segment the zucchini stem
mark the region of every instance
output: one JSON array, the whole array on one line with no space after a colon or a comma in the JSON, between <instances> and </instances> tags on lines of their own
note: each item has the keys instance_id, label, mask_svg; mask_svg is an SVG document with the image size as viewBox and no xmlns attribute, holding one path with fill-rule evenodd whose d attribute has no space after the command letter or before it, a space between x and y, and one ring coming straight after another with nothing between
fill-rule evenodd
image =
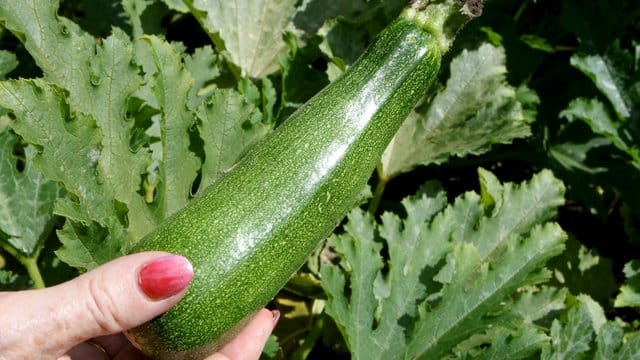
<instances>
[{"instance_id":1,"label":"zucchini stem","mask_svg":"<svg viewBox=\"0 0 640 360\"><path fill-rule=\"evenodd\" d=\"M481 15L483 8L483 0L411 0L400 16L410 21L413 21L435 37L439 49L442 54L446 53L452 44L457 34L464 26L468 21Z\"/></svg>"}]
</instances>

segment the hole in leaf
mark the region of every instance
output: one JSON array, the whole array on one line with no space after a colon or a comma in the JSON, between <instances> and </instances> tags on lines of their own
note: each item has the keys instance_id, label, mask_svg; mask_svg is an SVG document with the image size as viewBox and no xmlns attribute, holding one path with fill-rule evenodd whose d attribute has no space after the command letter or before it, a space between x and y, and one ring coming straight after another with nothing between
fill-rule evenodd
<instances>
[{"instance_id":1,"label":"hole in leaf","mask_svg":"<svg viewBox=\"0 0 640 360\"><path fill-rule=\"evenodd\" d=\"M328 68L328 64L327 60L323 57L319 57L315 59L314 59L311 64L311 68L322 72L326 72Z\"/></svg>"},{"instance_id":2,"label":"hole in leaf","mask_svg":"<svg viewBox=\"0 0 640 360\"><path fill-rule=\"evenodd\" d=\"M126 204L115 199L114 198L113 203L113 204L117 218L120 224L127 228L129 225L128 211L129 211L127 206Z\"/></svg>"},{"instance_id":3,"label":"hole in leaf","mask_svg":"<svg viewBox=\"0 0 640 360\"><path fill-rule=\"evenodd\" d=\"M145 133L144 129L138 128L134 128L132 131L130 140L129 145L129 149L134 153L138 153L139 149L146 145L150 144L150 137Z\"/></svg>"},{"instance_id":4,"label":"hole in leaf","mask_svg":"<svg viewBox=\"0 0 640 360\"><path fill-rule=\"evenodd\" d=\"M64 36L68 36L70 35L70 31L66 25L60 25L60 33Z\"/></svg>"},{"instance_id":5,"label":"hole in leaf","mask_svg":"<svg viewBox=\"0 0 640 360\"><path fill-rule=\"evenodd\" d=\"M12 154L16 162L15 164L15 168L18 172L22 173L24 170L26 166L26 161L25 150L23 144L17 143L16 143L13 148L12 150Z\"/></svg>"},{"instance_id":6,"label":"hole in leaf","mask_svg":"<svg viewBox=\"0 0 640 360\"><path fill-rule=\"evenodd\" d=\"M194 196L197 194L198 190L199 190L202 178L202 174L201 171L198 171L197 175L192 184L191 189L191 195Z\"/></svg>"}]
</instances>

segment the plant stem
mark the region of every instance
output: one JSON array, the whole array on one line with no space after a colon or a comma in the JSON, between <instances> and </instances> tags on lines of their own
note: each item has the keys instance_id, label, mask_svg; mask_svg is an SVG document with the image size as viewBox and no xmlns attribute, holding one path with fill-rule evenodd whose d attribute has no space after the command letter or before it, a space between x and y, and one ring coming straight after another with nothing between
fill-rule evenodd
<instances>
[{"instance_id":1,"label":"plant stem","mask_svg":"<svg viewBox=\"0 0 640 360\"><path fill-rule=\"evenodd\" d=\"M23 258L22 262L26 268L28 273L34 284L33 288L39 289L44 288L45 284L38 266L37 263L37 255L34 257L29 257Z\"/></svg>"},{"instance_id":2,"label":"plant stem","mask_svg":"<svg viewBox=\"0 0 640 360\"><path fill-rule=\"evenodd\" d=\"M307 359L309 355L319 339L325 324L325 315L321 315L314 321L310 329L308 334L305 338L300 348L293 354L292 359L297 360Z\"/></svg>"},{"instance_id":3,"label":"plant stem","mask_svg":"<svg viewBox=\"0 0 640 360\"><path fill-rule=\"evenodd\" d=\"M446 53L451 46L456 36L468 21L481 15L483 7L483 0L414 0L409 2L408 6L404 9L400 16L419 25L426 31L432 34L439 49L441 54Z\"/></svg>"},{"instance_id":4,"label":"plant stem","mask_svg":"<svg viewBox=\"0 0 640 360\"><path fill-rule=\"evenodd\" d=\"M368 212L373 216L376 212L378 208L385 189L390 179L390 178L385 175L379 165L377 171L379 180L374 192L373 197L370 203L368 208Z\"/></svg>"},{"instance_id":5,"label":"plant stem","mask_svg":"<svg viewBox=\"0 0 640 360\"><path fill-rule=\"evenodd\" d=\"M40 250L41 249L37 249L31 256L26 256L17 251L16 249L6 243L0 242L0 247L20 262L25 267L30 278L34 283L33 288L44 288L45 286L42 276L39 269L37 265L37 259L39 258Z\"/></svg>"}]
</instances>

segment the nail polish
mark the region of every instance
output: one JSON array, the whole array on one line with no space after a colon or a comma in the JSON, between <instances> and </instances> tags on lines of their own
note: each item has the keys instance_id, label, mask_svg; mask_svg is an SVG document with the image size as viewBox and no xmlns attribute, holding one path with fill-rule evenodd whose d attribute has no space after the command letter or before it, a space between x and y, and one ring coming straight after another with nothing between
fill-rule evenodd
<instances>
[{"instance_id":1,"label":"nail polish","mask_svg":"<svg viewBox=\"0 0 640 360\"><path fill-rule=\"evenodd\" d=\"M138 281L140 287L145 294L151 298L157 300L166 298L175 295L187 287L193 277L193 269L191 264L185 257L174 255L171 255L158 258L143 266L139 272Z\"/></svg>"}]
</instances>

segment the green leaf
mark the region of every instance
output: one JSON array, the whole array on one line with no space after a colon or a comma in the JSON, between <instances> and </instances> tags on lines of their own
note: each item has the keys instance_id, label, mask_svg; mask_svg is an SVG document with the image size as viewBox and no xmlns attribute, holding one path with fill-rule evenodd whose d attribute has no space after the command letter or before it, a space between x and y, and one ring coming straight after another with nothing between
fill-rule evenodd
<instances>
[{"instance_id":1,"label":"green leaf","mask_svg":"<svg viewBox=\"0 0 640 360\"><path fill-rule=\"evenodd\" d=\"M594 137L583 143L574 143L570 142L554 145L549 148L549 151L552 157L562 166L566 169L571 171L578 170L586 173L593 174L605 173L608 170L607 167L589 164L589 153L592 151L596 151L601 148L611 145L611 141L602 137Z\"/></svg>"},{"instance_id":2,"label":"green leaf","mask_svg":"<svg viewBox=\"0 0 640 360\"><path fill-rule=\"evenodd\" d=\"M62 183L69 196L58 199L53 212L68 219L60 237L63 244L76 248L80 246L87 248L101 249L102 256L80 256L64 246L58 253L59 257L70 265L82 268L91 268L120 255L129 244L131 235L125 231L118 208L114 189L104 179L100 173L99 167L101 134L93 119L81 113L74 113L69 107L65 91L42 80L17 80L0 82L0 105L11 110L15 119L11 124L12 128L29 143L34 145L37 150L32 159L34 166L52 180ZM86 237L85 228L95 226L108 229L108 237ZM104 253L105 249L115 250L107 254ZM74 241L82 241L83 245L75 244ZM83 230L74 235L74 229Z\"/></svg>"},{"instance_id":3,"label":"green leaf","mask_svg":"<svg viewBox=\"0 0 640 360\"><path fill-rule=\"evenodd\" d=\"M577 240L575 236L571 236L566 243L567 248L564 253L551 261L548 265L553 270L557 282L564 286L574 294L578 294L582 293L591 295L590 297L602 304L607 304L615 294L617 288L616 281L612 268L612 264L611 260L601 256L593 249L589 249Z\"/></svg>"},{"instance_id":4,"label":"green leaf","mask_svg":"<svg viewBox=\"0 0 640 360\"><path fill-rule=\"evenodd\" d=\"M524 359L530 358L533 355L548 341L548 337L533 326L527 326L514 331L510 331L502 327L491 328L484 334L472 337L465 346L475 345L475 348L459 350L455 351L458 358L463 358L468 357L479 360Z\"/></svg>"},{"instance_id":5,"label":"green leaf","mask_svg":"<svg viewBox=\"0 0 640 360\"><path fill-rule=\"evenodd\" d=\"M565 299L569 293L566 288L543 287L536 291L523 291L523 292L514 304L513 311L517 312L522 318L525 323L533 324L536 321L543 318L553 311L563 310L565 307Z\"/></svg>"},{"instance_id":6,"label":"green leaf","mask_svg":"<svg viewBox=\"0 0 640 360\"><path fill-rule=\"evenodd\" d=\"M490 210L476 193L466 193L445 209L446 198L443 192L432 195L423 192L402 202L407 215L404 220L390 213L383 214L380 224L376 224L371 217L356 209L349 215L344 234L331 237L328 244L341 256L340 266L326 265L322 267L322 283L328 296L326 311L338 324L354 358L372 359L415 358L441 358L466 339L499 324L513 323L515 316L523 323L532 306L548 303L543 309L535 308L537 318L558 307L558 295L544 292L536 301L522 302L519 307L521 313L500 310L502 302L510 302L510 296L520 287L546 280L550 274L540 269L547 260L562 251L565 235L557 225L548 222L563 201L564 186L547 171L538 174L529 182L519 185L499 183L491 173L481 170L486 196L496 199ZM522 345L523 353L529 353L540 347L540 336L528 331L519 342L538 344L533 347ZM388 251L388 258L380 253L384 245Z\"/></svg>"},{"instance_id":7,"label":"green leaf","mask_svg":"<svg viewBox=\"0 0 640 360\"><path fill-rule=\"evenodd\" d=\"M195 118L188 108L189 95L194 82L192 75L183 67L181 51L165 41L153 36L144 36L144 42L148 47L148 59L141 60L150 87L148 97L142 96L150 105L160 111L155 119L157 131L151 135L159 137L159 142L151 145L154 149L154 157L157 162L153 165L157 174L156 182L151 183L157 187L156 196L154 200L157 219L162 220L186 205L191 197L192 186L200 166L200 161L190 149L190 130L195 123Z\"/></svg>"},{"instance_id":8,"label":"green leaf","mask_svg":"<svg viewBox=\"0 0 640 360\"><path fill-rule=\"evenodd\" d=\"M324 54L322 54L320 47L320 42L322 38L318 36L308 39L304 45L289 32L286 38L289 49L289 56L280 59L280 65L282 76L282 98L286 106L297 107L308 100L325 86L329 84L329 80L326 73L313 67L312 63L318 59L324 59Z\"/></svg>"},{"instance_id":9,"label":"green leaf","mask_svg":"<svg viewBox=\"0 0 640 360\"><path fill-rule=\"evenodd\" d=\"M200 22L208 33L212 35L214 40L220 39L216 44L218 48L226 50L231 61L240 68L242 77L258 78L263 77L277 70L277 58L285 50L285 46L282 35L288 26L295 11L296 0L285 0L276 2L263 0L255 1L241 0L227 1L184 0L192 13Z\"/></svg>"},{"instance_id":10,"label":"green leaf","mask_svg":"<svg viewBox=\"0 0 640 360\"><path fill-rule=\"evenodd\" d=\"M32 256L42 245L52 228L53 222L53 209L58 193L57 185L47 179L33 167L32 160L36 151L30 147L25 149L26 157L22 159L22 169L18 169L18 160L13 153L19 140L10 131L0 132L0 232L8 236L7 240L0 236L0 241L5 241L25 256Z\"/></svg>"},{"instance_id":11,"label":"green leaf","mask_svg":"<svg viewBox=\"0 0 640 360\"><path fill-rule=\"evenodd\" d=\"M220 56L210 47L199 49L190 57L185 55L183 46L169 43L155 36L138 36L135 45L121 29L114 28L108 38L97 41L73 23L56 15L58 1L18 5L0 2L0 19L21 40L44 74L44 79L0 82L0 105L12 111L11 127L38 151L32 163L47 177L62 184L69 195L57 202L54 212L67 218L64 227L58 234L63 246L57 253L62 260L75 267L89 269L122 254L163 220L190 202L201 167L200 156L205 158L205 184L233 165L248 147L271 129L275 91L268 80L263 81L256 102L269 112L266 116L235 91L211 97L217 90L212 84L220 74ZM124 11L130 16L135 33L142 33L140 15L149 3L143 0L123 1ZM199 119L206 119L208 133L199 140L196 125L198 108L210 99L217 108L217 115L201 111ZM219 137L233 142L208 142Z\"/></svg>"},{"instance_id":12,"label":"green leaf","mask_svg":"<svg viewBox=\"0 0 640 360\"><path fill-rule=\"evenodd\" d=\"M342 16L348 18L353 18L367 9L374 2L363 0L338 1L332 0L304 0L294 18L294 23L297 28L302 30L309 35L314 35L322 26L327 20Z\"/></svg>"},{"instance_id":13,"label":"green leaf","mask_svg":"<svg viewBox=\"0 0 640 360\"><path fill-rule=\"evenodd\" d=\"M608 322L601 327L597 340L597 351L594 358L596 360L619 359L631 360L632 359L640 359L640 336L636 333L625 337L624 329L617 323L613 322Z\"/></svg>"},{"instance_id":14,"label":"green leaf","mask_svg":"<svg viewBox=\"0 0 640 360\"><path fill-rule=\"evenodd\" d=\"M618 117L623 118L630 118L640 102L640 69L634 69L634 61L630 53L621 49L618 41L615 41L603 54L584 54L580 53L574 54L571 58L571 65L577 68L590 78L611 103Z\"/></svg>"},{"instance_id":15,"label":"green leaf","mask_svg":"<svg viewBox=\"0 0 640 360\"><path fill-rule=\"evenodd\" d=\"M432 310L424 309L413 331L414 336L407 349L407 358L432 358L439 357L447 353L451 347L474 333L490 325L492 317L484 318L496 306L520 286L544 281L550 274L539 270L548 259L560 253L563 249L564 234L557 224L548 224L544 226L537 226L531 229L529 237L511 236L500 258L492 261L483 261L480 254L472 244L457 246L449 261L455 269L454 275L443 291L442 299L439 305Z\"/></svg>"},{"instance_id":16,"label":"green leaf","mask_svg":"<svg viewBox=\"0 0 640 360\"><path fill-rule=\"evenodd\" d=\"M473 219L467 220L464 236L460 236L460 241L468 241L476 244L483 258L497 256L503 246L510 241L510 237L516 234L524 234L535 225L551 220L556 214L557 208L563 205L565 188L561 181L555 178L550 171L544 170L533 177L529 182L519 185L508 183L498 186L498 179L488 171L481 168L478 171L481 183L493 183L497 185L486 188L485 192L491 193L491 198L496 199L495 203L500 205L492 209L485 206L485 211L493 216L478 218L478 225L472 223Z\"/></svg>"},{"instance_id":17,"label":"green leaf","mask_svg":"<svg viewBox=\"0 0 640 360\"><path fill-rule=\"evenodd\" d=\"M323 49L326 52L332 57L337 57L344 63L349 65L355 62L365 50L372 39L372 36L368 30L360 25L345 21L341 18L339 18L328 22L320 29L319 33L324 36Z\"/></svg>"},{"instance_id":18,"label":"green leaf","mask_svg":"<svg viewBox=\"0 0 640 360\"><path fill-rule=\"evenodd\" d=\"M95 40L87 34L83 34L79 27L74 23L57 15L59 0L45 1L40 1L29 3L0 0L0 18L6 28L12 32L24 43L26 48L47 77L55 82L68 85L64 87L71 91L80 91L90 84L88 74L76 71L78 66L85 67L88 60L87 50L95 47Z\"/></svg>"},{"instance_id":19,"label":"green leaf","mask_svg":"<svg viewBox=\"0 0 640 360\"><path fill-rule=\"evenodd\" d=\"M505 78L506 71L504 50L485 43L479 49L472 51L465 50L451 62L451 76L445 89L438 93L428 107L420 107L409 116L383 155L382 160L382 169L385 177L392 177L409 170L419 165L436 164L442 163L452 156L464 156L468 154L480 154L489 150L491 145L509 143L515 139L530 135L529 122L533 120L530 116L525 116L523 105L519 100L515 89L506 83ZM523 100L538 101L534 94L529 90Z\"/></svg>"},{"instance_id":20,"label":"green leaf","mask_svg":"<svg viewBox=\"0 0 640 360\"><path fill-rule=\"evenodd\" d=\"M311 36L316 34L321 27L334 19L342 19L346 20L341 24L350 23L356 25L353 29L377 32L382 29L386 23L392 20L401 10L407 4L407 0L304 0L295 16L294 21L296 28L304 31L306 35ZM331 26L336 25L335 21Z\"/></svg>"},{"instance_id":21,"label":"green leaf","mask_svg":"<svg viewBox=\"0 0 640 360\"><path fill-rule=\"evenodd\" d=\"M25 276L22 276L7 270L0 269L0 291L13 291L29 289L29 278Z\"/></svg>"},{"instance_id":22,"label":"green leaf","mask_svg":"<svg viewBox=\"0 0 640 360\"><path fill-rule=\"evenodd\" d=\"M121 4L121 0L76 0L72 2L68 1L64 5L76 6L75 12L84 15L77 20L81 28L95 36L103 36L108 35L111 31L112 27L119 27L124 29L128 29Z\"/></svg>"},{"instance_id":23,"label":"green leaf","mask_svg":"<svg viewBox=\"0 0 640 360\"><path fill-rule=\"evenodd\" d=\"M92 180L103 189L87 189L92 186L86 182L79 188L72 186L68 190L83 200L75 191L93 192L102 203L111 203L113 199L126 205L129 211L128 235L124 237L124 244L128 238L139 239L156 225L139 193L141 176L150 160L146 152L132 152L129 147L133 122L127 121L126 112L128 99L140 86L142 82L138 67L133 60L133 46L125 33L117 28L113 29L112 35L98 44L92 36L81 31L77 25L67 19L56 16L58 1L41 1L25 6L0 2L0 18L4 19L8 28L19 36L44 73L46 80L67 91L64 101L72 115L96 123L87 127L96 127L91 137L98 140L81 139L94 146L90 155L81 162L71 165L81 170L88 159L96 163L89 166L95 173ZM91 217L95 221L104 224L108 212L98 212L100 217ZM39 136L30 136L35 145L44 139ZM40 168L50 178L59 178ZM64 120L67 113L58 113ZM82 206L94 207L81 202ZM87 173L80 178L88 178Z\"/></svg>"},{"instance_id":24,"label":"green leaf","mask_svg":"<svg viewBox=\"0 0 640 360\"><path fill-rule=\"evenodd\" d=\"M620 349L617 354L620 359L638 360L640 357L640 335L636 332L629 336ZM602 359L605 360L604 356Z\"/></svg>"},{"instance_id":25,"label":"green leaf","mask_svg":"<svg viewBox=\"0 0 640 360\"><path fill-rule=\"evenodd\" d=\"M94 221L67 221L62 229L57 231L58 238L62 244L61 248L55 251L56 256L69 265L84 270L92 269L113 259L120 256L125 255L127 244L123 242L126 232L109 218L106 226Z\"/></svg>"},{"instance_id":26,"label":"green leaf","mask_svg":"<svg viewBox=\"0 0 640 360\"><path fill-rule=\"evenodd\" d=\"M561 359L592 358L596 360L615 359L640 359L640 337L638 333L625 333L625 328L629 326L620 320L612 321L606 321L603 309L587 295L581 295L576 298L577 302L568 310L564 317L554 320L551 330L551 343L543 349L541 356L542 360Z\"/></svg>"},{"instance_id":27,"label":"green leaf","mask_svg":"<svg viewBox=\"0 0 640 360\"><path fill-rule=\"evenodd\" d=\"M244 97L236 91L231 89L220 90L216 89L213 93L196 111L200 135L204 142L205 160L202 166L202 175L200 189L203 190L233 166L241 157L249 147L261 139L271 130L271 126L262 122L262 114L256 107L246 102Z\"/></svg>"},{"instance_id":28,"label":"green leaf","mask_svg":"<svg viewBox=\"0 0 640 360\"><path fill-rule=\"evenodd\" d=\"M614 323L607 323L601 328L600 333L597 339L597 347L598 349L595 355L594 359L599 360L613 359L622 342L622 338L624 334L624 329Z\"/></svg>"},{"instance_id":29,"label":"green leaf","mask_svg":"<svg viewBox=\"0 0 640 360\"><path fill-rule=\"evenodd\" d=\"M615 299L614 306L619 307L633 307L640 308L640 260L636 260L626 263L623 270L626 278L625 284L620 287L620 293Z\"/></svg>"},{"instance_id":30,"label":"green leaf","mask_svg":"<svg viewBox=\"0 0 640 360\"><path fill-rule=\"evenodd\" d=\"M620 128L620 124L612 118L604 104L596 99L590 99L578 98L571 101L567 108L559 114L570 121L581 120L590 126L594 133L601 135L611 141L614 146L628 154L631 158L634 166L640 169L640 151L637 144L623 132L626 130Z\"/></svg>"},{"instance_id":31,"label":"green leaf","mask_svg":"<svg viewBox=\"0 0 640 360\"><path fill-rule=\"evenodd\" d=\"M132 32L135 37L139 37L143 35L144 32L141 17L146 8L150 5L152 0L123 0L121 1L124 12L127 16L132 27Z\"/></svg>"},{"instance_id":32,"label":"green leaf","mask_svg":"<svg viewBox=\"0 0 640 360\"><path fill-rule=\"evenodd\" d=\"M221 74L221 65L222 61L219 55L215 53L211 46L206 46L201 48L196 49L192 56L184 56L184 66L191 74L194 80L189 97L189 109L193 110L197 108L208 95L215 89L215 85L210 84Z\"/></svg>"},{"instance_id":33,"label":"green leaf","mask_svg":"<svg viewBox=\"0 0 640 360\"><path fill-rule=\"evenodd\" d=\"M261 360L272 359L276 357L277 356L280 349L280 345L278 341L278 339L275 335L271 335L268 339L266 344L265 345L260 358Z\"/></svg>"},{"instance_id":34,"label":"green leaf","mask_svg":"<svg viewBox=\"0 0 640 360\"><path fill-rule=\"evenodd\" d=\"M182 0L160 0L167 5L170 9L185 13L189 11L188 7L186 6Z\"/></svg>"},{"instance_id":35,"label":"green leaf","mask_svg":"<svg viewBox=\"0 0 640 360\"><path fill-rule=\"evenodd\" d=\"M349 222L345 226L346 234L330 238L330 244L342 257L341 265L342 269L332 266L322 268L322 284L329 297L326 307L327 314L334 318L344 336L354 358L367 358L380 351L380 346L371 347L376 343L371 333L377 301L373 293L373 285L378 273L383 266L383 259L378 255L383 245L374 241L374 221L362 211L355 210L348 216ZM350 300L345 296L345 273L350 274Z\"/></svg>"},{"instance_id":36,"label":"green leaf","mask_svg":"<svg viewBox=\"0 0 640 360\"><path fill-rule=\"evenodd\" d=\"M546 360L559 359L575 359L590 350L592 341L594 334L594 330L590 313L586 304L580 303L578 307L574 307L570 309L567 315L567 319L565 323L560 322L558 319L554 320L551 329L551 334L552 340L549 347L545 347L541 355L541 359Z\"/></svg>"},{"instance_id":37,"label":"green leaf","mask_svg":"<svg viewBox=\"0 0 640 360\"><path fill-rule=\"evenodd\" d=\"M7 74L8 74L12 71L18 66L18 62L15 55L12 53L4 50L0 50L0 80L4 80Z\"/></svg>"},{"instance_id":38,"label":"green leaf","mask_svg":"<svg viewBox=\"0 0 640 360\"><path fill-rule=\"evenodd\" d=\"M533 34L523 34L519 39L533 49L539 50L544 52L551 53L556 52L552 45L548 43L547 39L541 37Z\"/></svg>"}]
</instances>

